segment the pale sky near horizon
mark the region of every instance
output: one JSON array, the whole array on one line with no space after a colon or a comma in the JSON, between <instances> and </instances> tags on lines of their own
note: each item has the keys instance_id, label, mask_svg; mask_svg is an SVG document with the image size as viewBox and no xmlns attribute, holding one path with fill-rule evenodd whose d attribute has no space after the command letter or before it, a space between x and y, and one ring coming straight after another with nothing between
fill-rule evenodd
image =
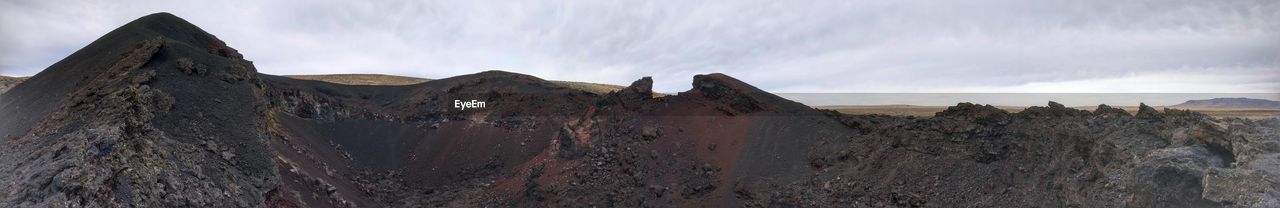
<instances>
[{"instance_id":1,"label":"pale sky near horizon","mask_svg":"<svg viewBox=\"0 0 1280 208\"><path fill-rule=\"evenodd\" d=\"M0 0L0 75L29 77L111 30L134 19L155 12L169 12L194 23L241 51L264 74L374 73L440 78L491 70L511 71L551 79L626 85L642 76L654 76L656 91L673 92L688 90L692 75L720 71L772 92L814 93L837 92L1025 92L1084 93L1111 92L1142 93L1280 93L1280 20L1280 1L1119 0L1043 1L988 0L968 1L589 1L245 1L138 1Z\"/></svg>"}]
</instances>

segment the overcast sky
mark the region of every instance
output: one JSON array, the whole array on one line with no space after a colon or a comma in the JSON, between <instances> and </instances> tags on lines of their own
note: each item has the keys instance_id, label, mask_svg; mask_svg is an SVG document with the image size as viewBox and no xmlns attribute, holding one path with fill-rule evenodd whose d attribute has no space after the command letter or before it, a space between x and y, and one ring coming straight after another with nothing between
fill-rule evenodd
<instances>
[{"instance_id":1,"label":"overcast sky","mask_svg":"<svg viewBox=\"0 0 1280 208\"><path fill-rule=\"evenodd\" d=\"M376 73L441 78L495 69L529 74L548 79L598 82L625 85L642 76L654 76L657 91L672 92L687 90L693 74L723 72L767 90L778 92L1280 92L1280 1L1191 0L978 1L733 1L711 2L679 1L376 1L224 1L193 3L188 1L0 0L0 75L30 76L118 26L149 13L168 11L201 27L239 49L264 74Z\"/></svg>"}]
</instances>

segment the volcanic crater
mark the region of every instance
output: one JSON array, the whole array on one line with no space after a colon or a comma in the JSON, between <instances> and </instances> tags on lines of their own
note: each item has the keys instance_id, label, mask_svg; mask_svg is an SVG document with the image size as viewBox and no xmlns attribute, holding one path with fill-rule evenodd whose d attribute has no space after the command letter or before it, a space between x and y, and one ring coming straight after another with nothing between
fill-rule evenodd
<instances>
[{"instance_id":1,"label":"volcanic crater","mask_svg":"<svg viewBox=\"0 0 1280 208\"><path fill-rule=\"evenodd\" d=\"M845 114L812 108L780 97L721 73L693 76L690 91L656 97L647 76L620 90L593 92L519 73L492 71L403 85L349 85L257 73L252 62L220 40L172 14L160 13L143 17L114 30L0 96L0 196L2 207L590 207L669 207L674 206L765 207L1280 207L1280 119L1254 120L1210 117L1190 111L1144 107L1133 113L1104 105L1090 112L1052 103L1013 114L988 105L961 103L929 118ZM453 107L454 100L483 100L487 107L462 110Z\"/></svg>"}]
</instances>

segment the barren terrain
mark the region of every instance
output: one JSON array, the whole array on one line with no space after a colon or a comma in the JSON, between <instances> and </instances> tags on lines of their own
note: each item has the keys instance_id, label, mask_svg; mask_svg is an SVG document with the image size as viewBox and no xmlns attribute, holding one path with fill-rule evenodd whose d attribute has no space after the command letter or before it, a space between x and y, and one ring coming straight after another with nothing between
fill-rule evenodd
<instances>
[{"instance_id":1,"label":"barren terrain","mask_svg":"<svg viewBox=\"0 0 1280 208\"><path fill-rule=\"evenodd\" d=\"M252 62L218 38L175 16L162 13L145 16L116 29L0 96L0 198L1 207L914 207L1280 207L1280 119L1217 118L1193 111L1140 106L1132 111L1103 105L1083 111L1052 102L1011 112L992 106L960 103L925 118L879 115L857 115L817 109L774 95L723 73L692 76L688 90L667 96L654 96L651 77L643 77L616 91L594 92L514 72L488 71L406 85L351 85L260 74ZM455 100L481 100L490 103L486 108L463 110L453 107Z\"/></svg>"},{"instance_id":2,"label":"barren terrain","mask_svg":"<svg viewBox=\"0 0 1280 208\"><path fill-rule=\"evenodd\" d=\"M946 110L949 106L925 106L903 105L837 105L835 106L816 106L814 108L834 110L842 113L862 115L872 115L876 114L883 115L904 116L927 117L933 116L937 113ZM1154 108L1170 108L1195 111L1210 116L1218 118L1237 118L1262 119L1280 117L1280 109L1260 108L1234 108L1212 107L1164 107L1158 106ZM1018 112L1028 108L1023 106L996 106L997 108L1011 112ZM1115 108L1125 109L1126 111L1135 112L1140 106L1115 106ZM1097 107L1082 107L1071 107L1082 110L1090 110Z\"/></svg>"}]
</instances>

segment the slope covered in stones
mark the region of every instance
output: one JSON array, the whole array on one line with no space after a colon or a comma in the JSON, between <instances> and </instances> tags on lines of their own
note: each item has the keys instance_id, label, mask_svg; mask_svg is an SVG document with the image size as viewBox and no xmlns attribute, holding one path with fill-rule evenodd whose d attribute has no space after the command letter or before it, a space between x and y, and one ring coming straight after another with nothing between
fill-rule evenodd
<instances>
[{"instance_id":1,"label":"slope covered in stones","mask_svg":"<svg viewBox=\"0 0 1280 208\"><path fill-rule=\"evenodd\" d=\"M0 206L64 207L73 206L261 206L271 199L276 179L270 153L265 144L264 120L265 106L257 100L263 90L251 63L242 59L238 53L214 37L170 14L161 13L143 17L113 31L33 77L4 95L5 99L0 102L0 135L0 164L4 193L0 193Z\"/></svg>"},{"instance_id":2,"label":"slope covered in stones","mask_svg":"<svg viewBox=\"0 0 1280 208\"><path fill-rule=\"evenodd\" d=\"M1146 106L1134 114L1104 105L1091 112L1067 108L1053 102L1047 107L1034 107L1019 113L1008 113L993 107L963 103L928 119L907 119L878 116L840 116L853 128L864 133L855 137L850 145L831 149L831 154L814 155L814 168L818 174L806 180L784 185L786 192L764 192L766 196L788 198L792 204L817 204L853 201L862 205L877 206L883 205L936 207L963 204L978 206L1117 207L1276 207L1277 170L1273 167L1277 154L1276 119L1255 122L1237 119L1215 119L1193 112L1178 110L1159 111Z\"/></svg>"}]
</instances>

